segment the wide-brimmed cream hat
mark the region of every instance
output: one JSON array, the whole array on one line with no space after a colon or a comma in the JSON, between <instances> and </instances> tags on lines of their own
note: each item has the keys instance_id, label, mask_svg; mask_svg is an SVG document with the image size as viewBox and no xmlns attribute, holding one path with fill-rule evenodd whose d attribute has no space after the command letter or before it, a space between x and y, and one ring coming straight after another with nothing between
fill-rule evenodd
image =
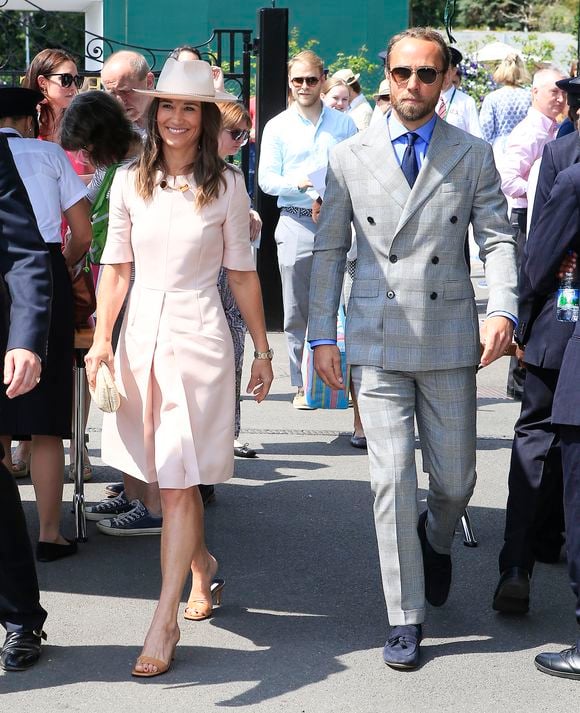
<instances>
[{"instance_id":1,"label":"wide-brimmed cream hat","mask_svg":"<svg viewBox=\"0 0 580 713\"><path fill-rule=\"evenodd\" d=\"M388 95L389 97L391 93L390 90L390 83L388 79L383 79L380 84L377 93L373 94L373 98L376 102L379 96L383 96Z\"/></svg>"},{"instance_id":2,"label":"wide-brimmed cream hat","mask_svg":"<svg viewBox=\"0 0 580 713\"><path fill-rule=\"evenodd\" d=\"M348 86L358 81L360 73L354 74L351 69L342 69L335 72L331 77L343 80Z\"/></svg>"},{"instance_id":3,"label":"wide-brimmed cream hat","mask_svg":"<svg viewBox=\"0 0 580 713\"><path fill-rule=\"evenodd\" d=\"M216 90L214 86L212 73L210 64L202 60L180 61L172 58L168 58L159 76L156 88L152 90L144 90L134 89L133 91L153 97L188 101L217 102L235 102L240 100L234 95Z\"/></svg>"}]
</instances>

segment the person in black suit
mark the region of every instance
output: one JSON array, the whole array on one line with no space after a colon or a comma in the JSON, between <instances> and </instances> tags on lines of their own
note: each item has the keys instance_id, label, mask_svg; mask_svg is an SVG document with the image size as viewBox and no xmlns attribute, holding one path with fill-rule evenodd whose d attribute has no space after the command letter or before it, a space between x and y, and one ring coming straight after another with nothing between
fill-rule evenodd
<instances>
[{"instance_id":1,"label":"person in black suit","mask_svg":"<svg viewBox=\"0 0 580 713\"><path fill-rule=\"evenodd\" d=\"M580 625L580 384L578 377L580 369L580 322L574 322L573 332L566 345L555 392L552 413L552 422L557 425L560 437L564 482L564 506L566 525L566 547L570 580L573 592L576 597L576 618ZM537 295L551 295L557 286L558 265L570 250L580 253L580 162L559 173L545 205L529 238L527 249L526 271L532 288ZM535 657L536 668L548 674L580 680L580 637L574 645L558 653L542 653ZM556 321L555 308L551 317Z\"/></svg>"},{"instance_id":2,"label":"person in black suit","mask_svg":"<svg viewBox=\"0 0 580 713\"><path fill-rule=\"evenodd\" d=\"M39 232L27 193L17 171L6 139L0 135L0 272L8 289L3 290L1 299L10 298L9 324L0 324L0 337L5 354L4 361L4 383L8 385L6 393L9 398L15 398L32 390L40 380L41 360L45 358L50 316L52 282L47 251ZM0 666L7 671L22 670L31 666L38 660L41 650L41 638L47 638L41 629L48 613L40 606L38 585L32 551L17 486L12 476L4 465L0 463L0 622L7 632L5 641L0 653ZM7 313L9 305L3 304L1 310Z\"/></svg>"},{"instance_id":3,"label":"person in black suit","mask_svg":"<svg viewBox=\"0 0 580 713\"><path fill-rule=\"evenodd\" d=\"M574 326L555 319L556 280L552 292L539 294L531 287L525 260L520 275L519 322L515 335L516 341L524 351L523 357L527 370L521 413L515 427L509 475L509 494L506 511L505 541L499 557L500 579L493 599L493 608L504 613L522 614L529 610L530 579L535 561L557 562L563 541L561 533L564 528L562 498L562 468L558 433L551 420L553 397L565 348ZM537 227L538 220L559 172L580 161L580 135L576 132L548 143L544 149L534 204L530 230L535 232L535 240L542 240L545 236ZM580 80L569 79L556 82L574 101L580 97Z\"/></svg>"}]
</instances>

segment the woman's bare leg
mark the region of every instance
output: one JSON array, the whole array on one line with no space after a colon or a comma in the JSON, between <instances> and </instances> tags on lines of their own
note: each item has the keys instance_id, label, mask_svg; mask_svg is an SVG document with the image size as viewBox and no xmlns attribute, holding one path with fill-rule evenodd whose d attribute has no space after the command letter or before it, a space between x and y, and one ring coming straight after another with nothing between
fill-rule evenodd
<instances>
[{"instance_id":1,"label":"woman's bare leg","mask_svg":"<svg viewBox=\"0 0 580 713\"><path fill-rule=\"evenodd\" d=\"M64 449L62 439L57 437L33 435L31 453L31 476L35 491L40 527L39 541L61 544L67 544L66 540L60 533L60 526L62 502L64 463Z\"/></svg>"},{"instance_id":2,"label":"woman's bare leg","mask_svg":"<svg viewBox=\"0 0 580 713\"><path fill-rule=\"evenodd\" d=\"M177 615L181 596L192 560L206 552L204 533L203 507L197 486L185 489L160 489L163 517L163 524L161 538L161 556L162 586L160 598L143 646L142 655L169 662L179 638L179 628L177 624ZM136 664L136 671L154 673L157 669L153 664Z\"/></svg>"}]
</instances>

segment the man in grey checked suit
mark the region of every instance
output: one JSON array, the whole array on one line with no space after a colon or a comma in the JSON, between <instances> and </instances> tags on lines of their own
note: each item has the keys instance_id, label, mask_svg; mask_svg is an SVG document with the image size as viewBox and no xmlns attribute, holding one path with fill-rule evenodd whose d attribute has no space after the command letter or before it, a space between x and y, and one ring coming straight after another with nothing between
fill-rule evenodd
<instances>
[{"instance_id":1,"label":"man in grey checked suit","mask_svg":"<svg viewBox=\"0 0 580 713\"><path fill-rule=\"evenodd\" d=\"M353 221L357 236L358 259L346 324L346 346L368 445L375 520L383 585L391 631L383 652L385 663L397 669L417 667L426 600L437 606L446 602L451 580L450 550L455 526L469 500L475 484L476 408L476 366L492 363L509 345L517 312L515 245L507 220L506 207L489 145L440 120L434 113L450 54L442 37L434 31L416 27L392 38L388 47L386 73L390 81L392 108L387 120L336 146L331 152L326 191L315 240L309 312L308 338L315 348L315 368L332 388L341 388L340 359L336 345L336 315ZM481 339L486 345L481 355L477 311L465 253L465 238L470 222L485 265L490 297ZM414 426L416 417L425 471L429 473L428 509L418 518Z\"/></svg>"}]
</instances>

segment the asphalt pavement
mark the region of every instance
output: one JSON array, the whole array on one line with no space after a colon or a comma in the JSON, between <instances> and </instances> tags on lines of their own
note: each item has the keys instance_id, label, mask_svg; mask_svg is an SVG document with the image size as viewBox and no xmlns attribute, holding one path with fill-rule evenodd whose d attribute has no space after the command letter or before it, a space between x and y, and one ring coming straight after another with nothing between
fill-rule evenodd
<instances>
[{"instance_id":1,"label":"asphalt pavement","mask_svg":"<svg viewBox=\"0 0 580 713\"><path fill-rule=\"evenodd\" d=\"M144 681L129 676L159 595L159 537L121 538L101 535L89 522L89 540L74 558L38 565L43 604L50 614L45 627L49 638L39 665L24 673L0 675L0 713L79 711L106 713L192 712L231 709L261 713L375 713L441 711L533 713L576 709L580 684L538 673L532 661L537 652L568 647L578 632L565 563L537 566L532 583L531 610L527 617L511 618L493 612L490 605L497 580L497 556L502 542L511 438L520 405L505 397L507 358L481 371L478 377L478 484L469 509L479 546L467 549L458 531L453 548L454 577L449 601L439 609L428 608L421 667L413 672L397 672L383 665L381 653L388 628L380 582L366 454L349 446L353 411L294 411L283 334L271 334L276 379L269 399L260 406L245 398L242 407L242 439L258 449L258 459L236 459L234 478L216 489L217 499L206 511L207 543L220 561L220 573L226 580L223 604L210 621L180 621L181 637L173 667L166 675ZM92 409L89 426L94 478L86 487L88 503L102 498L105 484L119 477L100 460L100 415ZM26 479L19 482L33 540L38 532L32 486ZM64 511L65 533L74 531L70 503L73 486L66 481ZM426 482L417 449L420 500L424 502ZM483 305L486 290L477 288Z\"/></svg>"}]
</instances>

